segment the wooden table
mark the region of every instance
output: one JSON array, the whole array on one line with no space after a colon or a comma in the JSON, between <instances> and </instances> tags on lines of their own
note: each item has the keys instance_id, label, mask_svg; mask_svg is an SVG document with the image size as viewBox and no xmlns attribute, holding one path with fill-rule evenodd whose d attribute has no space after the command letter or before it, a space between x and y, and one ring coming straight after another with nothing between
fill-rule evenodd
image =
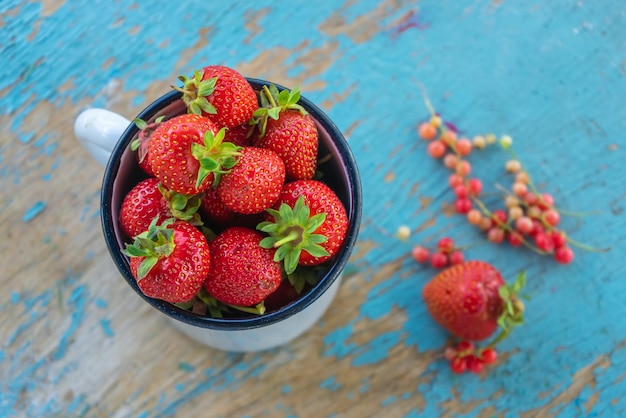
<instances>
[{"instance_id":1,"label":"wooden table","mask_svg":"<svg viewBox=\"0 0 626 418\"><path fill-rule=\"evenodd\" d=\"M0 225L3 237L0 243L0 417L168 417L172 416L253 417L622 416L626 415L626 288L624 254L626 190L626 4L622 1L475 1L467 2L439 1L253 2L190 1L186 2L30 1L11 0L0 3ZM319 104L345 133L359 164L364 190L363 224L347 276L332 307L315 327L291 344L263 353L235 354L210 350L179 335L161 313L147 306L121 278L105 248L99 220L99 198L103 170L74 140L72 124L81 109L102 106L131 118L184 75L207 64L229 64L246 75L301 88L305 96ZM609 251L591 252L576 249L574 262L564 266L526 249L493 244L449 207L454 200L442 162L429 158L414 129L428 115L420 85L425 88L434 107L467 136L490 133L513 136L515 150L541 190L553 193L558 206L586 216L563 216L561 227L576 240ZM446 234L467 247L465 257L489 261L511 280L521 269L528 273L527 323L500 346L501 364L480 375L453 375L441 355L448 337L430 318L421 299L421 288L435 271L410 260L411 244L433 245ZM508 154L493 147L471 155L474 171L493 194L496 184L511 184L502 167ZM414 231L408 243L393 237L401 224Z\"/></svg>"}]
</instances>

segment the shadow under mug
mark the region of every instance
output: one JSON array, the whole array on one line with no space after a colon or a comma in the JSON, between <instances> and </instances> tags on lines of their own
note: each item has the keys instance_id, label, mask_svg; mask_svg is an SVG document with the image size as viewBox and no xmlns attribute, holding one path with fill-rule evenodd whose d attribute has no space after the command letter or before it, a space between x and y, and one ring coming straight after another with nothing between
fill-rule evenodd
<instances>
[{"instance_id":1,"label":"shadow under mug","mask_svg":"<svg viewBox=\"0 0 626 418\"><path fill-rule=\"evenodd\" d=\"M88 152L102 165L106 165L101 194L101 217L104 236L110 254L125 280L145 301L168 317L177 329L196 341L211 347L227 351L246 352L265 350L287 343L303 333L316 323L324 313L334 298L340 284L341 276L356 242L360 224L362 207L362 196L360 178L356 162L347 142L341 132L324 112L303 96L299 103L314 117L319 133L319 156L331 156L324 165L322 180L335 191L345 206L349 222L347 234L342 249L334 258L329 268L312 288L297 300L283 307L263 315L240 318L211 318L195 314L163 301L145 296L141 291L130 271L129 260L120 250L124 248L125 238L118 223L120 208L125 194L145 176L137 164L135 153L130 150L130 144L138 133L138 127L124 117L104 109L89 109L82 112L75 121L75 135ZM178 91L172 91L155 100L137 116L148 123L163 115L167 119L187 111ZM257 92L270 82L249 78L248 81ZM283 86L275 85L280 90L284 90Z\"/></svg>"}]
</instances>

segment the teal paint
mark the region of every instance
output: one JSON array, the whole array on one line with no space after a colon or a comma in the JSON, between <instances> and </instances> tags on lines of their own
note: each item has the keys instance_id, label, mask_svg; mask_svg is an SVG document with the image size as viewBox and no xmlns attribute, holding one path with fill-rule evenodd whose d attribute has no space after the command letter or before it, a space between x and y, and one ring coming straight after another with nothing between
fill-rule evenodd
<instances>
[{"instance_id":1,"label":"teal paint","mask_svg":"<svg viewBox=\"0 0 626 418\"><path fill-rule=\"evenodd\" d=\"M336 381L336 376L334 375L326 379L321 382L320 381L319 387L323 389L325 389L329 391L335 391L341 388L343 386L337 382Z\"/></svg>"},{"instance_id":2,"label":"teal paint","mask_svg":"<svg viewBox=\"0 0 626 418\"><path fill-rule=\"evenodd\" d=\"M109 337L110 338L114 337L115 334L111 326L110 320L105 318L99 319L99 323L105 336Z\"/></svg>"},{"instance_id":3,"label":"teal paint","mask_svg":"<svg viewBox=\"0 0 626 418\"><path fill-rule=\"evenodd\" d=\"M29 222L39 215L46 207L46 203L43 201L38 201L35 203L26 210L22 218L23 223L24 222Z\"/></svg>"}]
</instances>

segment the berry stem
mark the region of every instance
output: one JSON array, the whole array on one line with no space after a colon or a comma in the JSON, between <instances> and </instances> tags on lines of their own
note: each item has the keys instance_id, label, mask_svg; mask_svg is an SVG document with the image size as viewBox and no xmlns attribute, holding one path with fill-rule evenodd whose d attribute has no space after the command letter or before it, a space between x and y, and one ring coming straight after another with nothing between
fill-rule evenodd
<instances>
[{"instance_id":1,"label":"berry stem","mask_svg":"<svg viewBox=\"0 0 626 418\"><path fill-rule=\"evenodd\" d=\"M598 252L607 252L611 250L611 247L599 248L590 246L571 239L568 234L567 239L567 240L571 245L587 251L600 253Z\"/></svg>"},{"instance_id":2,"label":"berry stem","mask_svg":"<svg viewBox=\"0 0 626 418\"><path fill-rule=\"evenodd\" d=\"M521 241L523 245L524 245L536 253L540 255L549 255L549 253L540 249L529 243L523 236ZM483 202L478 199L479 198L472 197L472 199L481 210L485 216L492 217L492 213L487 209ZM514 231L508 223L503 223L499 222L498 225L510 233Z\"/></svg>"},{"instance_id":3,"label":"berry stem","mask_svg":"<svg viewBox=\"0 0 626 418\"><path fill-rule=\"evenodd\" d=\"M277 107L279 107L278 106L275 101L273 96L270 91L266 84L263 87L263 91L265 94L272 108Z\"/></svg>"},{"instance_id":4,"label":"berry stem","mask_svg":"<svg viewBox=\"0 0 626 418\"><path fill-rule=\"evenodd\" d=\"M275 248L277 248L284 244L295 241L296 240L302 237L302 235L301 231L297 231L296 229L292 229L287 236L275 242L273 246Z\"/></svg>"}]
</instances>

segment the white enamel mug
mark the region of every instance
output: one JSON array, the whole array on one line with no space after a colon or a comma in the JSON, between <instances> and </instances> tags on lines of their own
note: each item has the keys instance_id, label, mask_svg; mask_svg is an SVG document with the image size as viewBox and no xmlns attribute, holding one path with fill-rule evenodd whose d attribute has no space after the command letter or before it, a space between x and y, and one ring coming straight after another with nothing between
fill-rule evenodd
<instances>
[{"instance_id":1,"label":"white enamel mug","mask_svg":"<svg viewBox=\"0 0 626 418\"><path fill-rule=\"evenodd\" d=\"M135 153L130 150L130 144L139 132L137 127L124 117L104 109L89 109L82 112L76 120L74 128L76 137L93 158L105 167L101 198L101 214L104 237L110 253L124 279L146 302L169 317L176 328L194 340L217 349L236 352L251 352L269 349L285 344L305 332L321 318L334 298L340 285L341 276L356 242L361 219L362 199L360 178L354 157L342 133L323 111L302 96L299 103L312 115L316 122L320 136L319 155L331 157L324 159L323 179L337 194L345 205L349 221L348 231L343 247L315 285L297 300L263 315L238 318L214 318L202 316L180 308L172 304L143 295L130 271L129 260L121 251L124 247L125 238L118 224L120 206L126 193L143 178L143 173L137 164ZM171 91L155 101L140 113L137 117L149 123L164 115L166 119L187 111L178 91ZM270 82L248 78L249 82L257 92ZM278 90L285 89L277 85Z\"/></svg>"}]
</instances>

